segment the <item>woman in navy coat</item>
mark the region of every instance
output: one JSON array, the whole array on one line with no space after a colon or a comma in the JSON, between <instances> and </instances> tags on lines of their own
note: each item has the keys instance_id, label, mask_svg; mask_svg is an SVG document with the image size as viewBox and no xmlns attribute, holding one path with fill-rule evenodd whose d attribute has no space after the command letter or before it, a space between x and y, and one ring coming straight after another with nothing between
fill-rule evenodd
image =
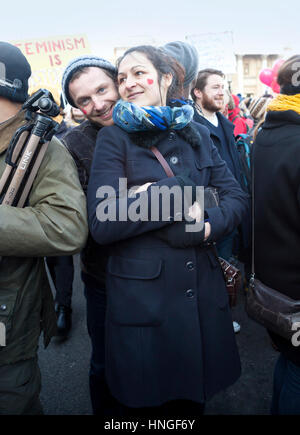
<instances>
[{"instance_id":1,"label":"woman in navy coat","mask_svg":"<svg viewBox=\"0 0 300 435\"><path fill-rule=\"evenodd\" d=\"M172 107L166 104L173 98L181 95L184 72L178 63L154 47L142 46L128 50L119 63L118 72L119 91L121 98L114 110L115 126L102 128L98 135L88 190L89 225L92 235L98 243L110 245L110 256L107 268L106 369L107 380L112 393L121 403L131 408L157 407L168 402L182 400L203 403L213 395L236 381L240 374L240 363L223 274L212 243L233 230L247 213L247 199L214 146L206 128L192 121L193 113L191 106ZM202 231L186 232L186 220L178 221L178 204L171 198L168 213L163 216L164 199L154 208L155 189L174 187L182 192L188 185L193 193L189 215L195 225L204 213L205 221ZM215 186L219 193L219 207L202 209L194 200L195 186ZM169 164L175 175L168 177L151 149L155 145ZM135 197L127 193L135 186ZM143 218L135 220L133 210Z\"/></svg>"}]
</instances>

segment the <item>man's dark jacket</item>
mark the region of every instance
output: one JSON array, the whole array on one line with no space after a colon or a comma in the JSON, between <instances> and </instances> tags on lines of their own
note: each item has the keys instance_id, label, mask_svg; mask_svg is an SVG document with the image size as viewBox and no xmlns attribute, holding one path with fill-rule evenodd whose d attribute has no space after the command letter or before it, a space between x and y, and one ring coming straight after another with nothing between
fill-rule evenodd
<instances>
[{"instance_id":1,"label":"man's dark jacket","mask_svg":"<svg viewBox=\"0 0 300 435\"><path fill-rule=\"evenodd\" d=\"M234 131L234 124L219 112L216 113L219 123L223 128L224 134L227 140L228 148L228 152L229 153L224 152L220 137L216 135L214 130L212 130L212 124L202 116L195 110L195 112L193 120L205 126L209 129L211 139L218 150L221 157L227 163L230 168L234 168L233 175L243 189L247 194L247 189L243 181L239 157L235 142L233 131ZM241 256L241 249L246 249L241 258L242 261L248 261L249 254L248 249L250 245L250 216L247 216L241 224L241 244L239 248ZM228 154L231 156L231 163L228 162Z\"/></svg>"},{"instance_id":2,"label":"man's dark jacket","mask_svg":"<svg viewBox=\"0 0 300 435\"><path fill-rule=\"evenodd\" d=\"M236 148L235 141L233 133L234 129L234 125L224 116L218 112L216 114L219 124L223 127L224 133L227 140L228 148L228 152L231 157L231 166L229 163L229 166L234 168L234 176L243 188L238 152ZM207 119L202 116L195 110L194 121L198 122L205 126L209 129L211 138L214 144L218 150L221 157L228 165L228 154L225 153L221 143L220 137L216 135L214 131L211 130L212 125Z\"/></svg>"},{"instance_id":3,"label":"man's dark jacket","mask_svg":"<svg viewBox=\"0 0 300 435\"><path fill-rule=\"evenodd\" d=\"M64 137L62 141L74 158L78 171L80 182L85 193L86 194L94 151L96 143L97 134L101 127L87 120L76 127L71 129ZM83 273L82 278L85 283L88 284L100 286L101 288L105 288L105 272L108 255L108 247L102 247L95 242L89 234L87 243L81 254L81 262Z\"/></svg>"}]
</instances>

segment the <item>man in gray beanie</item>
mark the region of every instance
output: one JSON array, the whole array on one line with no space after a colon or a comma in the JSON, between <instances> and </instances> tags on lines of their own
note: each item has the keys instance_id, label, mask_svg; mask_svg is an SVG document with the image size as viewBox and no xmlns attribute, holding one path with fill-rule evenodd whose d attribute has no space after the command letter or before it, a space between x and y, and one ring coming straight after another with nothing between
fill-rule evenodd
<instances>
[{"instance_id":1,"label":"man in gray beanie","mask_svg":"<svg viewBox=\"0 0 300 435\"><path fill-rule=\"evenodd\" d=\"M116 72L115 67L109 62L102 58L91 55L85 55L72 59L65 69L62 79L62 99L64 103L69 103L72 107L79 108L87 119L82 124L63 135L64 143L74 158L77 165L81 184L86 192L92 158L97 134L101 126L112 125L112 111L118 96L114 83ZM57 335L64 339L68 338L72 325L72 290L74 271L73 258L59 257L51 257L46 259L49 270L56 288L55 305L57 316ZM90 272L90 262L96 260L91 257L84 269Z\"/></svg>"},{"instance_id":2,"label":"man in gray beanie","mask_svg":"<svg viewBox=\"0 0 300 435\"><path fill-rule=\"evenodd\" d=\"M79 252L86 242L87 228L86 203L73 159L59 141L53 136L48 146L36 176L24 208L10 206L0 203L0 255L2 259L0 265L0 415L30 415L43 413L39 397L41 386L41 379L37 353L41 331L44 335L44 343L46 347L56 330L56 319L51 289L47 277L44 260L45 256L71 255ZM18 48L6 42L0 42L0 179L6 167L6 159L10 142L16 131L26 124L26 111L22 109L22 103L26 100L28 91L28 81L31 71L28 61Z\"/></svg>"},{"instance_id":3,"label":"man in gray beanie","mask_svg":"<svg viewBox=\"0 0 300 435\"><path fill-rule=\"evenodd\" d=\"M184 88L184 93L183 97L187 99L189 98L190 92L193 82L197 75L198 71L198 53L196 47L186 42L179 41L175 41L166 44L160 48L164 51L169 55L176 59L183 67L185 71Z\"/></svg>"},{"instance_id":4,"label":"man in gray beanie","mask_svg":"<svg viewBox=\"0 0 300 435\"><path fill-rule=\"evenodd\" d=\"M102 127L113 125L112 113L116 102L119 98L116 85L117 70L111 63L100 57L88 55L76 58L68 64L63 74L62 83L63 94L67 102L74 107L81 109L87 119L78 126L70 130L61 140L68 149L76 162L82 186L86 194L89 179L91 166L95 147L97 134ZM81 276L84 283L84 289L87 305L87 324L92 346L92 352L89 377L90 395L94 414L101 415L118 415L121 409L118 403L111 395L106 384L104 369L105 355L104 348L106 297L105 285L106 267L109 247L97 245L89 235L87 244L81 254Z\"/></svg>"},{"instance_id":5,"label":"man in gray beanie","mask_svg":"<svg viewBox=\"0 0 300 435\"><path fill-rule=\"evenodd\" d=\"M69 104L74 107L78 107L77 102L74 102L72 94L72 85L70 89L69 85L82 75L80 74L85 72L87 74L92 71L88 68L99 68L109 77L114 80L116 75L116 68L108 61L102 58L90 55L84 55L86 56L81 56L74 59L68 64L63 74L62 81L62 89L65 97ZM86 76L84 81L85 83L87 78ZM75 96L77 96L76 91L75 92Z\"/></svg>"}]
</instances>

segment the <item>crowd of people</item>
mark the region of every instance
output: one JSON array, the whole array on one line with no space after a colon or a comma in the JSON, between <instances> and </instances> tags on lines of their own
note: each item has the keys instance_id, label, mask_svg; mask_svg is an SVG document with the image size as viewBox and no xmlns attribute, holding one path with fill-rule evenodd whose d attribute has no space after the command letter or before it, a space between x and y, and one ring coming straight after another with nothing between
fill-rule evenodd
<instances>
[{"instance_id":1,"label":"crowd of people","mask_svg":"<svg viewBox=\"0 0 300 435\"><path fill-rule=\"evenodd\" d=\"M115 65L98 56L86 55L73 59L64 70L62 81L61 110L64 118L49 145L24 208L0 204L0 321L6 336L0 348L0 414L43 414L39 397L41 381L37 358L39 335L43 331L46 347L53 336L68 337L72 326L72 286L74 274L73 254L80 252L82 281L84 285L87 326L92 348L89 375L89 385L93 414L105 416L197 416L205 413L205 404L210 398L236 381L241 375L240 359L235 337L241 326L234 321L219 256L234 264L243 263L245 292L251 276L251 223L255 231L255 273L265 284L294 299L300 299L300 251L300 208L298 154L300 147L300 86L293 81L293 66L300 58L296 56L286 61L278 72L279 96L243 97L227 91L225 74L217 69L198 70L198 56L195 47L185 42L175 41L160 47L144 45L131 48L120 57ZM0 42L0 65L5 73L0 79L0 176L4 172L10 140L16 129L26 124L26 114L22 107L28 96L29 63L18 48L6 42ZM280 354L275 370L271 414L300 414L300 348L270 331L270 337ZM237 142L242 139L251 147L251 163L254 171L255 214L252 220L250 195ZM213 187L218 194L215 202L207 202L201 188ZM47 277L46 264L56 290L54 301Z\"/></svg>"}]
</instances>

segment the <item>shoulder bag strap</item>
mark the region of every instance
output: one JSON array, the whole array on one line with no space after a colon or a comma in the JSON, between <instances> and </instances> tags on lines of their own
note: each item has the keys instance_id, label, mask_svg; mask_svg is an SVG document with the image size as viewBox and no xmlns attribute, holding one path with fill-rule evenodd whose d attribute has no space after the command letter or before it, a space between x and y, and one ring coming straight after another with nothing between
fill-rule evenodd
<instances>
[{"instance_id":1,"label":"shoulder bag strap","mask_svg":"<svg viewBox=\"0 0 300 435\"><path fill-rule=\"evenodd\" d=\"M167 162L158 149L154 146L153 145L150 149L153 153L162 166L165 172L168 177L173 177L175 176L172 170Z\"/></svg>"},{"instance_id":2,"label":"shoulder bag strap","mask_svg":"<svg viewBox=\"0 0 300 435\"><path fill-rule=\"evenodd\" d=\"M255 196L254 189L254 144L253 142L252 155L252 167L251 174L252 178L251 183L251 188L252 192L251 193L252 195L251 202L252 207L251 214L252 223L251 228L252 228L251 243L252 250L251 255L251 279L255 279L255 270L254 261L255 257L254 252L254 198Z\"/></svg>"}]
</instances>

